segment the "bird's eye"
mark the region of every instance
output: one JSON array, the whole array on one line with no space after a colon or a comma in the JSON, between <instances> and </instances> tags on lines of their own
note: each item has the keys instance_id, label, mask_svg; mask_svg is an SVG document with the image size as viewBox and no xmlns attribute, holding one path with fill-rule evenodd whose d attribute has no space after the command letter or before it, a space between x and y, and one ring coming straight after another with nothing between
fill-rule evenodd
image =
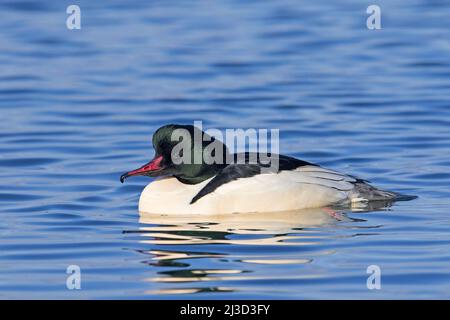
<instances>
[{"instance_id":1,"label":"bird's eye","mask_svg":"<svg viewBox=\"0 0 450 320\"><path fill-rule=\"evenodd\" d=\"M161 150L163 150L165 152L169 152L171 149L171 145L169 143L165 142L163 142L160 146Z\"/></svg>"}]
</instances>

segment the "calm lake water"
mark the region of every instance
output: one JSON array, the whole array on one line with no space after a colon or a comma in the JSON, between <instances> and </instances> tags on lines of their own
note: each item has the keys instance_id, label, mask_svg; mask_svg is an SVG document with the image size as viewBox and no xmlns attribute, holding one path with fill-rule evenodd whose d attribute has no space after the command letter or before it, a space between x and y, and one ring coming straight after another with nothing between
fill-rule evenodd
<instances>
[{"instance_id":1,"label":"calm lake water","mask_svg":"<svg viewBox=\"0 0 450 320\"><path fill-rule=\"evenodd\" d=\"M382 11L382 30L366 29L366 8L372 1L278 1L274 2L242 1L169 1L107 1L75 1L81 8L82 30L66 29L66 7L72 2L4 0L0 7L0 299L32 298L95 299L121 298L156 299L235 299L396 298L407 299L450 298L450 1L376 1ZM201 119L207 128L280 128L280 152L371 180L378 187L418 195L419 199L368 212L342 212L334 217L321 210L270 215L188 218L139 216L137 208L140 192L151 179L140 177L120 184L119 175L144 163L152 157L151 138L153 131L165 123L189 123ZM77 264L81 269L81 290L66 289L66 267ZM373 264L381 269L381 290L368 290L366 269Z\"/></svg>"}]
</instances>

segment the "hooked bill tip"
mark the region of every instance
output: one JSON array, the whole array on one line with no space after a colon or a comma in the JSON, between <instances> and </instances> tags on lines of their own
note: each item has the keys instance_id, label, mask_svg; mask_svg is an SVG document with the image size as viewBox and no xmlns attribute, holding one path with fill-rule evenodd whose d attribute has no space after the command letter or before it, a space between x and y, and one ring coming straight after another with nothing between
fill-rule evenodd
<instances>
[{"instance_id":1,"label":"hooked bill tip","mask_svg":"<svg viewBox=\"0 0 450 320\"><path fill-rule=\"evenodd\" d=\"M127 177L127 174L123 174L122 176L121 174L120 181L122 184Z\"/></svg>"}]
</instances>

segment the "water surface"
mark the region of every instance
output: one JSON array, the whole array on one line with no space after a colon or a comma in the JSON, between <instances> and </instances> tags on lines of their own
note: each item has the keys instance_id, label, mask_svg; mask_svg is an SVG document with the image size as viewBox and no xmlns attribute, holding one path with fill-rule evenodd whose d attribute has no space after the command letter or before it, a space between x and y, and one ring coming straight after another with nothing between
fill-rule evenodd
<instances>
[{"instance_id":1,"label":"water surface","mask_svg":"<svg viewBox=\"0 0 450 320\"><path fill-rule=\"evenodd\" d=\"M82 11L82 30L66 30L66 3L53 1L4 1L0 5L0 100L0 298L49 298L230 299L253 298L284 299L345 298L450 298L450 158L450 41L450 4L445 1L377 1L382 10L382 31L367 30L366 23L368 2L354 0L301 2L284 0L275 2L247 1L199 2L170 1L99 2L77 1ZM119 175L142 164L152 158L151 134L165 123L189 123L201 119L208 128L280 128L281 152L370 180L382 188L418 195L419 199L368 212L339 212L335 214L321 210L268 215L190 218L140 216L137 211L138 196L150 179L140 177L120 184ZM66 267L77 264L82 270L82 290L66 289ZM382 273L382 290L368 290L366 268L371 265L380 266Z\"/></svg>"}]
</instances>

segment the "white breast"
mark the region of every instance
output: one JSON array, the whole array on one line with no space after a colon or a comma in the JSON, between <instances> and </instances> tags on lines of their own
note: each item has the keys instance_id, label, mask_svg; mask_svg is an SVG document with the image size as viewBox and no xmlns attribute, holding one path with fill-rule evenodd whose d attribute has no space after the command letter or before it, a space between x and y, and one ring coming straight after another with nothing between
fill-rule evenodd
<instances>
[{"instance_id":1,"label":"white breast","mask_svg":"<svg viewBox=\"0 0 450 320\"><path fill-rule=\"evenodd\" d=\"M270 173L257 175L249 178L243 178L224 184L211 193L201 198L193 204L189 204L192 199L211 179L195 185L183 184L173 177L156 180L148 185L142 192L139 203L139 211L143 213L170 214L218 214L284 211L321 207L345 200L349 198L354 187L352 183L355 179L349 176L343 175L334 171L312 166L305 166L293 171L283 171L279 173Z\"/></svg>"}]
</instances>

